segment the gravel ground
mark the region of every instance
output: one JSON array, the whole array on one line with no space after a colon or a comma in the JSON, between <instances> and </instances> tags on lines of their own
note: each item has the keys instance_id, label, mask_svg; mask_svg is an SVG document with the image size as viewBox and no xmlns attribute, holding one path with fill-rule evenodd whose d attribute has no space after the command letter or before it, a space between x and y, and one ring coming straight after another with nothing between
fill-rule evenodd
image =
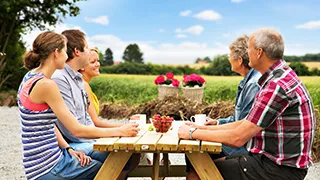
<instances>
[{"instance_id":1,"label":"gravel ground","mask_svg":"<svg viewBox=\"0 0 320 180\"><path fill-rule=\"evenodd\" d=\"M25 180L24 170L22 164L22 147L20 137L20 128L19 115L17 107L7 108L9 107L0 107L0 140L1 144L0 151L0 180ZM304 180L318 180L320 176L320 163L315 163L309 170L307 176ZM184 158L182 154L170 154L169 158L172 164L179 164L184 163ZM148 180L152 178L128 178L131 180ZM166 180L183 180L186 178L166 178Z\"/></svg>"}]
</instances>

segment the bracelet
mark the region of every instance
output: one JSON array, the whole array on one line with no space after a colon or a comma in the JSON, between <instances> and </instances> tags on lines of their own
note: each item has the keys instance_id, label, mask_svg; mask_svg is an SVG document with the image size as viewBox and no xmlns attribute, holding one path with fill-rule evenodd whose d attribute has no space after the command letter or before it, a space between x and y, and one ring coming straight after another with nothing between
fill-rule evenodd
<instances>
[{"instance_id":1,"label":"bracelet","mask_svg":"<svg viewBox=\"0 0 320 180\"><path fill-rule=\"evenodd\" d=\"M214 120L218 123L215 125L219 125L220 124L219 120Z\"/></svg>"},{"instance_id":2,"label":"bracelet","mask_svg":"<svg viewBox=\"0 0 320 180\"><path fill-rule=\"evenodd\" d=\"M74 148L70 146L69 146L65 148L68 153L70 149L74 150Z\"/></svg>"}]
</instances>

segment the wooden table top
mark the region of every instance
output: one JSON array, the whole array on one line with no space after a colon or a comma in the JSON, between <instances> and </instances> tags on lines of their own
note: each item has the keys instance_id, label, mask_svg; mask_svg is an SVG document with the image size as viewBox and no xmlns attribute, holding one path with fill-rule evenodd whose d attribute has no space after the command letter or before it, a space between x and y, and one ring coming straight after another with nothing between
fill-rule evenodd
<instances>
[{"instance_id":1,"label":"wooden table top","mask_svg":"<svg viewBox=\"0 0 320 180\"><path fill-rule=\"evenodd\" d=\"M158 133L154 131L148 131L147 128L150 124L148 124L142 128L139 136L133 137L122 137L102 138L98 139L94 144L93 149L97 151L113 151L122 150L133 151L140 152L138 151L149 152L166 152L170 153L177 152L193 151L198 152L220 153L222 150L222 144L213 142L194 140L181 140L178 138L177 129L168 131L167 133Z\"/></svg>"}]
</instances>

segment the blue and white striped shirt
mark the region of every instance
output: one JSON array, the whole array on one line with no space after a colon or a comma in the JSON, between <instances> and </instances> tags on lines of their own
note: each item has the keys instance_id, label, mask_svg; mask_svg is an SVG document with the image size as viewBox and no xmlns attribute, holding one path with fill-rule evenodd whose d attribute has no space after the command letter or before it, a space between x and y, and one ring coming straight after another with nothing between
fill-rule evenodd
<instances>
[{"instance_id":1,"label":"blue and white striped shirt","mask_svg":"<svg viewBox=\"0 0 320 180\"><path fill-rule=\"evenodd\" d=\"M21 135L22 139L23 151L23 163L27 179L36 179L49 172L58 162L62 157L62 152L58 145L58 144L54 130L54 122L57 121L57 117L49 107L43 110L33 110L29 103L27 108L25 104L22 104L21 98L30 97L25 95L29 93L29 88L24 87L25 82L32 78L39 79L44 77L42 73L33 74L27 73L22 81L18 91L18 104L20 112L20 117L22 129L22 133ZM35 82L32 79L31 82Z\"/></svg>"}]
</instances>

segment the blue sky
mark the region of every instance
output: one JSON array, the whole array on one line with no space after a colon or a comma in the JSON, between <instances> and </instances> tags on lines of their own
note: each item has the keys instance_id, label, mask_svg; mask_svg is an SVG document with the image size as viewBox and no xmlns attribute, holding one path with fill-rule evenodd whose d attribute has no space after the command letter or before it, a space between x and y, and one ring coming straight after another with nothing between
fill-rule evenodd
<instances>
[{"instance_id":1,"label":"blue sky","mask_svg":"<svg viewBox=\"0 0 320 180\"><path fill-rule=\"evenodd\" d=\"M315 0L195 0L89 0L77 3L81 10L80 15L76 17L68 17L63 19L63 23L59 24L55 27L50 27L50 29L60 32L66 29L75 28L80 29L85 32L90 46L97 47L104 52L109 46L114 53L114 61L121 61L123 52L126 46L131 43L137 43L144 54L145 62L150 62L160 64L189 64L194 62L197 57L204 57L208 56L211 58L218 54L228 53L228 45L236 38L241 35L251 33L259 28L266 27L271 27L276 29L282 33L285 43L285 55L303 55L306 53L320 53L320 15L319 11L320 1ZM34 30L22 38L30 45L40 30Z\"/></svg>"}]
</instances>

